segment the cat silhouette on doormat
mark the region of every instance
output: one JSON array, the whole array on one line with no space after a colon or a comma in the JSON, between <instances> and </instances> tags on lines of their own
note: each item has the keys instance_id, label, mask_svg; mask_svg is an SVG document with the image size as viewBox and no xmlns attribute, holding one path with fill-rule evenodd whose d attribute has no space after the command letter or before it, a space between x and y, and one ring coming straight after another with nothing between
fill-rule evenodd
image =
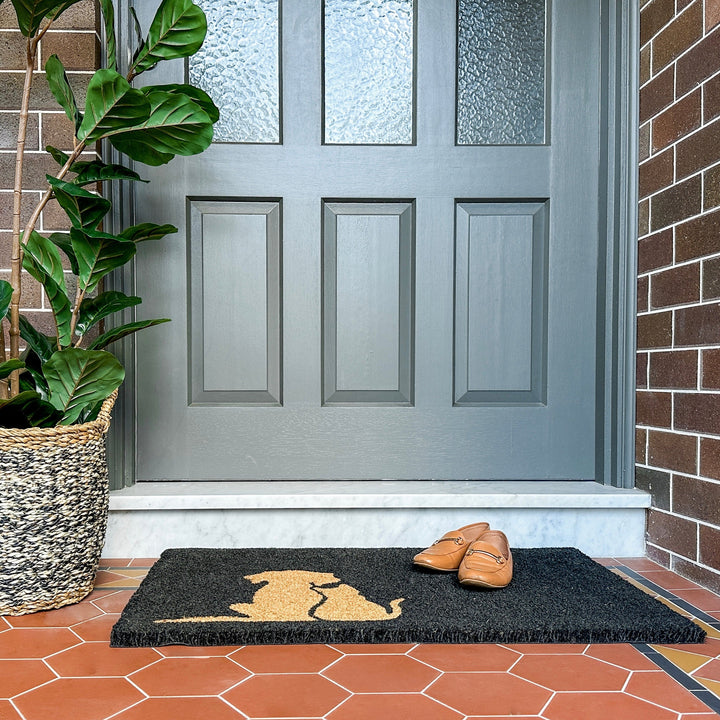
<instances>
[{"instance_id":1,"label":"cat silhouette on doormat","mask_svg":"<svg viewBox=\"0 0 720 720\"><path fill-rule=\"evenodd\" d=\"M205 616L155 620L156 623L263 622L313 621L317 620L334 621L378 621L391 620L399 617L402 611L400 605L405 598L390 600L389 608L366 599L357 589L343 582L332 574L299 570L265 571L243 577L254 584L262 585L255 591L252 602L231 604L228 608L238 614L230 616Z\"/></svg>"}]
</instances>

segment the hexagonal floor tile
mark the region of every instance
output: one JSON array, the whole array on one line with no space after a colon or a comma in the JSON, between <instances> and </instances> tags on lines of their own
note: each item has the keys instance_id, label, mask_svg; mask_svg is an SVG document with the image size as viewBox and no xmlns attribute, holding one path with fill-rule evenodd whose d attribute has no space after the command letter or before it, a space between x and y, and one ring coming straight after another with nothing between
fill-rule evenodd
<instances>
[{"instance_id":1,"label":"hexagonal floor tile","mask_svg":"<svg viewBox=\"0 0 720 720\"><path fill-rule=\"evenodd\" d=\"M0 717L4 720L23 720L12 705L8 700L0 700Z\"/></svg>"},{"instance_id":2,"label":"hexagonal floor tile","mask_svg":"<svg viewBox=\"0 0 720 720\"><path fill-rule=\"evenodd\" d=\"M529 655L521 658L513 668L512 673L552 690L561 691L589 691L612 690L621 691L630 672L584 655Z\"/></svg>"},{"instance_id":3,"label":"hexagonal floor tile","mask_svg":"<svg viewBox=\"0 0 720 720\"><path fill-rule=\"evenodd\" d=\"M610 718L626 718L634 720L677 720L677 714L623 693L560 693L555 696L543 713L543 717L549 720L606 720Z\"/></svg>"},{"instance_id":4,"label":"hexagonal floor tile","mask_svg":"<svg viewBox=\"0 0 720 720\"><path fill-rule=\"evenodd\" d=\"M370 718L386 718L390 719L411 718L415 720L460 720L463 716L459 713L446 707L423 695L417 694L366 694L362 695L354 695L327 716L328 720L366 720Z\"/></svg>"},{"instance_id":5,"label":"hexagonal floor tile","mask_svg":"<svg viewBox=\"0 0 720 720\"><path fill-rule=\"evenodd\" d=\"M129 679L150 696L173 696L218 695L250 676L247 671L226 657L207 657L205 658L164 658L152 665L132 674Z\"/></svg>"},{"instance_id":6,"label":"hexagonal floor tile","mask_svg":"<svg viewBox=\"0 0 720 720\"><path fill-rule=\"evenodd\" d=\"M40 660L0 660L0 698L11 698L23 692L55 679L55 674ZM4 718L1 712L0 718Z\"/></svg>"},{"instance_id":7,"label":"hexagonal floor tile","mask_svg":"<svg viewBox=\"0 0 720 720\"><path fill-rule=\"evenodd\" d=\"M113 613L99 616L86 621L74 626L73 629L82 639L89 642L94 641L104 641L109 642L111 630L121 615Z\"/></svg>"},{"instance_id":8,"label":"hexagonal floor tile","mask_svg":"<svg viewBox=\"0 0 720 720\"><path fill-rule=\"evenodd\" d=\"M361 644L331 644L330 646L345 654L405 654L415 646L414 644L394 644L390 643L386 644Z\"/></svg>"},{"instance_id":9,"label":"hexagonal floor tile","mask_svg":"<svg viewBox=\"0 0 720 720\"><path fill-rule=\"evenodd\" d=\"M254 676L224 694L224 699L250 718L280 718L321 717L332 710L351 694L323 677L311 674L281 675L268 674Z\"/></svg>"},{"instance_id":10,"label":"hexagonal floor tile","mask_svg":"<svg viewBox=\"0 0 720 720\"><path fill-rule=\"evenodd\" d=\"M218 698L204 697L188 697L184 698L150 698L114 716L112 720L193 720L203 718L210 720L240 720L242 717L239 712Z\"/></svg>"},{"instance_id":11,"label":"hexagonal floor tile","mask_svg":"<svg viewBox=\"0 0 720 720\"><path fill-rule=\"evenodd\" d=\"M505 647L489 644L462 644L458 645L444 644L428 644L416 646L408 655L443 671L459 672L466 671L506 671L520 658L520 654Z\"/></svg>"},{"instance_id":12,"label":"hexagonal floor tile","mask_svg":"<svg viewBox=\"0 0 720 720\"><path fill-rule=\"evenodd\" d=\"M628 644L598 644L590 646L587 652L588 656L610 663L629 670L653 670L658 669L656 665L633 646Z\"/></svg>"},{"instance_id":13,"label":"hexagonal floor tile","mask_svg":"<svg viewBox=\"0 0 720 720\"><path fill-rule=\"evenodd\" d=\"M709 708L671 677L661 671L653 671L651 672L634 672L632 676L624 689L625 693L652 702L679 713L705 712Z\"/></svg>"},{"instance_id":14,"label":"hexagonal floor tile","mask_svg":"<svg viewBox=\"0 0 720 720\"><path fill-rule=\"evenodd\" d=\"M553 693L548 691L520 678L502 673L487 672L489 673L454 673L441 676L425 693L430 696L466 715L538 715Z\"/></svg>"},{"instance_id":15,"label":"hexagonal floor tile","mask_svg":"<svg viewBox=\"0 0 720 720\"><path fill-rule=\"evenodd\" d=\"M135 591L133 590L124 590L112 592L105 596L93 601L93 604L102 610L107 613L120 613L125 607Z\"/></svg>"},{"instance_id":16,"label":"hexagonal floor tile","mask_svg":"<svg viewBox=\"0 0 720 720\"><path fill-rule=\"evenodd\" d=\"M40 659L80 643L78 637L71 630L64 628L17 628L0 634L0 657L7 659Z\"/></svg>"},{"instance_id":17,"label":"hexagonal floor tile","mask_svg":"<svg viewBox=\"0 0 720 720\"><path fill-rule=\"evenodd\" d=\"M439 671L404 655L350 655L343 658L326 670L322 674L351 691L358 693L408 692L420 692L440 675Z\"/></svg>"},{"instance_id":18,"label":"hexagonal floor tile","mask_svg":"<svg viewBox=\"0 0 720 720\"><path fill-rule=\"evenodd\" d=\"M14 702L26 720L95 720L108 717L138 702L144 698L141 692L124 679L118 678L84 678L80 679L59 679L14 698Z\"/></svg>"},{"instance_id":19,"label":"hexagonal floor tile","mask_svg":"<svg viewBox=\"0 0 720 720\"><path fill-rule=\"evenodd\" d=\"M89 602L85 601L80 603L59 608L54 610L32 613L27 615L8 617L8 621L11 626L19 628L24 627L68 627L101 615L104 613Z\"/></svg>"},{"instance_id":20,"label":"hexagonal floor tile","mask_svg":"<svg viewBox=\"0 0 720 720\"><path fill-rule=\"evenodd\" d=\"M343 656L340 652L325 645L316 645L270 645L246 646L235 652L230 656L233 660L254 673L301 673L318 672Z\"/></svg>"},{"instance_id":21,"label":"hexagonal floor tile","mask_svg":"<svg viewBox=\"0 0 720 720\"><path fill-rule=\"evenodd\" d=\"M132 648L124 649L110 648L107 642L92 642L79 645L57 654L46 661L60 677L123 677L161 659L161 655L151 648Z\"/></svg>"}]
</instances>

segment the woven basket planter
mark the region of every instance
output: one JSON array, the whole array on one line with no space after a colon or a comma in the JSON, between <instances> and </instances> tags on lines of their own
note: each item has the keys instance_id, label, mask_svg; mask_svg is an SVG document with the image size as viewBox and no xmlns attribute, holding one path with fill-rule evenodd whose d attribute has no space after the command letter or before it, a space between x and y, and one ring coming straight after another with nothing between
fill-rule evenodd
<instances>
[{"instance_id":1,"label":"woven basket planter","mask_svg":"<svg viewBox=\"0 0 720 720\"><path fill-rule=\"evenodd\" d=\"M105 438L110 425L110 414L118 392L114 392L103 404L97 420L88 423L51 428L12 429L0 428L0 615L19 615L56 608L78 602L92 590L105 538L109 498L108 472L105 449Z\"/></svg>"}]
</instances>

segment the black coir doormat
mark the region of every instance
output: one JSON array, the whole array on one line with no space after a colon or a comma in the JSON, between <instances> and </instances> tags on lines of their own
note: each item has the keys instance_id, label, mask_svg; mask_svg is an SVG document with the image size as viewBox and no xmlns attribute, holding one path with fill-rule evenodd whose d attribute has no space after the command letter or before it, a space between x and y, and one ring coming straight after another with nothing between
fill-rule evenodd
<instances>
[{"instance_id":1,"label":"black coir doormat","mask_svg":"<svg viewBox=\"0 0 720 720\"><path fill-rule=\"evenodd\" d=\"M404 548L362 549L174 549L165 551L131 599L111 633L112 647L158 646L176 644L193 646L310 643L486 643L607 643L611 642L664 643L702 642L705 631L573 548L515 549L513 582L506 588L493 591L463 588L454 573L435 573L413 567L412 557L420 549Z\"/></svg>"}]
</instances>

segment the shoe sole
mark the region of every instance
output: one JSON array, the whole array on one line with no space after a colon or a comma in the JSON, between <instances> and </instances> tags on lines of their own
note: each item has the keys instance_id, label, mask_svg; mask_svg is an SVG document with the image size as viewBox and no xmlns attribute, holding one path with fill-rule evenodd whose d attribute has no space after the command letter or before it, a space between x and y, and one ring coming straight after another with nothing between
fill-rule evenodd
<instances>
[{"instance_id":1,"label":"shoe sole","mask_svg":"<svg viewBox=\"0 0 720 720\"><path fill-rule=\"evenodd\" d=\"M426 564L421 562L412 561L415 566L440 572L445 572L456 573L459 568L449 569L439 568L430 564Z\"/></svg>"},{"instance_id":2,"label":"shoe sole","mask_svg":"<svg viewBox=\"0 0 720 720\"><path fill-rule=\"evenodd\" d=\"M461 585L466 586L481 587L487 589L501 589L507 587L510 583L499 585L487 583L477 580L466 579L459 581Z\"/></svg>"}]
</instances>

